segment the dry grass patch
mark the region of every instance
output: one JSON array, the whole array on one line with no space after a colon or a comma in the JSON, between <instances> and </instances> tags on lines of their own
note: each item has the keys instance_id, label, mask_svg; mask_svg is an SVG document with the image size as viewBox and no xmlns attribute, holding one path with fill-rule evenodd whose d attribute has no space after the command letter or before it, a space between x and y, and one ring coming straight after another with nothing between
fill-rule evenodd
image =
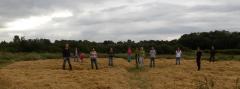
<instances>
[{"instance_id":1,"label":"dry grass patch","mask_svg":"<svg viewBox=\"0 0 240 89\"><path fill-rule=\"evenodd\" d=\"M213 89L239 89L239 79L237 80L240 76L240 61L219 61L215 63L210 63L206 61L201 62L203 67L201 71L196 71L196 65L194 60L183 60L181 65L175 65L175 60L169 59L157 59L155 68L149 68L148 64L149 60L147 58L145 61L145 68L141 71L135 68L134 59L130 64L126 60L120 59L114 59L114 67L107 67L107 59L100 59L98 60L100 68L99 70L91 70L90 63L89 59L85 60L84 63L72 62L73 67L73 71L65 70L61 70L62 64L62 60L58 59L53 60L48 60L26 61L17 62L0 69L0 87L4 89Z\"/></svg>"}]
</instances>

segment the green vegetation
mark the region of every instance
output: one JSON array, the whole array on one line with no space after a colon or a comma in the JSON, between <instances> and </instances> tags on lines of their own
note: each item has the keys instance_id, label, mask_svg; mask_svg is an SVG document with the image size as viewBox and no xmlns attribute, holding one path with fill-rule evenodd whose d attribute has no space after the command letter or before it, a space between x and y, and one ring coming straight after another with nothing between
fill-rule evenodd
<instances>
[{"instance_id":1,"label":"green vegetation","mask_svg":"<svg viewBox=\"0 0 240 89\"><path fill-rule=\"evenodd\" d=\"M69 43L70 45L70 49L73 51L76 47L80 49L81 52L88 53L90 52L91 48L95 48L99 53L106 53L108 52L110 47L112 47L116 53L126 53L128 47L130 47L134 49L137 47L141 47L141 46L145 48L145 50L149 50L152 46L156 48L157 52L160 54L174 54L177 47L179 47L183 50L186 51L190 51L195 49L199 47L205 50L209 49L213 44L218 51L217 52L225 54L239 54L240 52L240 32L230 32L226 31L222 30L224 31L217 31L205 32L197 33L185 34L178 39L173 40L169 41L157 40L147 40L149 41L143 40L144 41L135 42L131 40L114 42L110 40L107 40L103 42L92 42L85 40L57 40L53 42L52 42L48 39L25 39L25 37L19 37L18 35L14 36L13 41L8 42L2 41L0 44L0 51L9 52L52 52L56 53L61 52L63 47L64 47L64 44Z\"/></svg>"},{"instance_id":2,"label":"green vegetation","mask_svg":"<svg viewBox=\"0 0 240 89\"><path fill-rule=\"evenodd\" d=\"M127 59L127 47L131 47L134 53L135 48L140 47L144 47L145 51L149 51L152 46L156 48L158 54L157 58L175 59L175 50L178 46L182 49L183 53L183 59L195 59L195 51L192 51L198 47L200 47L205 51L202 58L206 60L209 59L209 48L213 45L215 46L217 54L216 57L217 60L240 60L240 32L216 31L206 32L186 34L176 40L168 41L151 40L147 41L146 40L137 42L131 41L133 40L114 42L109 40L102 42L92 42L85 40L81 40L77 41L73 40L57 40L51 43L49 39L25 39L25 37L14 36L13 41L8 42L2 41L0 44L0 64L5 64L11 62L22 60L27 60L50 59L54 59L61 58L61 53L63 48L66 43L70 44L70 49L73 55L74 48L79 48L81 52L86 53L85 57L89 57L88 53L90 52L91 48L95 48L99 54L98 56L101 58L106 58L110 47L112 47L116 53L115 57Z\"/></svg>"},{"instance_id":3,"label":"green vegetation","mask_svg":"<svg viewBox=\"0 0 240 89\"><path fill-rule=\"evenodd\" d=\"M4 52L0 52L0 67L16 61L26 61L30 60L49 59L60 59L62 57L61 53L38 53L34 52L28 53L16 53ZM236 60L240 61L240 55L234 55L224 54L218 53L220 54L216 54L216 61L223 60ZM184 52L183 54L183 58L187 60L195 59L195 55L194 52ZM175 55L173 54L159 54L161 55L157 55L157 58L174 59L175 59ZM122 58L127 59L127 54L125 53L118 53L120 54L115 54L115 57L118 58ZM99 53L98 57L101 58L106 58L108 57L106 53ZM203 60L208 60L209 58L209 53L205 53L203 56ZM86 54L85 57L89 57L89 54ZM131 58L134 59L134 56ZM146 58L148 58L147 56Z\"/></svg>"},{"instance_id":4,"label":"green vegetation","mask_svg":"<svg viewBox=\"0 0 240 89\"><path fill-rule=\"evenodd\" d=\"M0 55L0 67L4 66L10 63L17 61L25 61L32 60L47 59L57 59L61 58L61 54L59 53L33 53L35 52L31 53L15 53L5 52L1 52Z\"/></svg>"}]
</instances>

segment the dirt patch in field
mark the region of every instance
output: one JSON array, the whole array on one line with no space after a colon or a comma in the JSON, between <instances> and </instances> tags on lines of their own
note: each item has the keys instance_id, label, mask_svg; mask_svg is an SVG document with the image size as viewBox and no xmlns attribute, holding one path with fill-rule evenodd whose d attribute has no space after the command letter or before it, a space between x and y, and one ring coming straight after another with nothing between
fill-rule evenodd
<instances>
[{"instance_id":1,"label":"dirt patch in field","mask_svg":"<svg viewBox=\"0 0 240 89\"><path fill-rule=\"evenodd\" d=\"M189 89L201 87L204 87L204 83L208 87L213 87L217 89L232 89L237 87L238 85L236 82L237 78L240 78L240 61L219 61L215 63L210 63L206 61L201 62L203 67L201 71L196 71L196 65L194 60L183 60L181 65L175 65L175 60L167 59L160 59L156 60L156 68L149 68L148 65L149 60L147 58L145 61L145 68L142 70L136 69L134 64L134 60L130 63L123 59L114 59L114 67L107 67L107 59L98 59L100 70L91 70L90 63L89 59L85 60L84 63L75 62L71 61L73 67L73 71L66 70L62 70L62 59L54 59L50 60L47 60L27 61L17 62L0 69L0 87L4 89Z\"/></svg>"}]
</instances>

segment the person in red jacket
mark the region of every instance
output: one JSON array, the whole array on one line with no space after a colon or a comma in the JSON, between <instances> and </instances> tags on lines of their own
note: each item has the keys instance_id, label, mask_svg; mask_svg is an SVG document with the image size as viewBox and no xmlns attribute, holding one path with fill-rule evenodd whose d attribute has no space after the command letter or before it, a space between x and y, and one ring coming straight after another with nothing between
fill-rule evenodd
<instances>
[{"instance_id":1,"label":"person in red jacket","mask_svg":"<svg viewBox=\"0 0 240 89\"><path fill-rule=\"evenodd\" d=\"M83 63L84 55L85 54L81 52L80 55L80 59L81 63Z\"/></svg>"}]
</instances>

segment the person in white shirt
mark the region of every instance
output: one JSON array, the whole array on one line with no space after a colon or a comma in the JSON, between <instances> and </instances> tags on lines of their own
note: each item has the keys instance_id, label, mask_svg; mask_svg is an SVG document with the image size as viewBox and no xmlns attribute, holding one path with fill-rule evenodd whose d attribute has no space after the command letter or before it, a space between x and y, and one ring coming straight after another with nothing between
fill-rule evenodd
<instances>
[{"instance_id":1,"label":"person in white shirt","mask_svg":"<svg viewBox=\"0 0 240 89\"><path fill-rule=\"evenodd\" d=\"M155 51L154 47L152 47L149 53L150 55L150 65L151 69L153 67L155 67L155 63L156 53L156 49Z\"/></svg>"},{"instance_id":2,"label":"person in white shirt","mask_svg":"<svg viewBox=\"0 0 240 89\"><path fill-rule=\"evenodd\" d=\"M177 48L176 53L176 65L180 65L180 61L182 54L182 50L181 52L180 48Z\"/></svg>"},{"instance_id":3,"label":"person in white shirt","mask_svg":"<svg viewBox=\"0 0 240 89\"><path fill-rule=\"evenodd\" d=\"M93 48L91 52L90 51L91 64L92 69L93 69L93 65L95 65L95 68L98 69L97 62L97 53L94 48Z\"/></svg>"}]
</instances>

